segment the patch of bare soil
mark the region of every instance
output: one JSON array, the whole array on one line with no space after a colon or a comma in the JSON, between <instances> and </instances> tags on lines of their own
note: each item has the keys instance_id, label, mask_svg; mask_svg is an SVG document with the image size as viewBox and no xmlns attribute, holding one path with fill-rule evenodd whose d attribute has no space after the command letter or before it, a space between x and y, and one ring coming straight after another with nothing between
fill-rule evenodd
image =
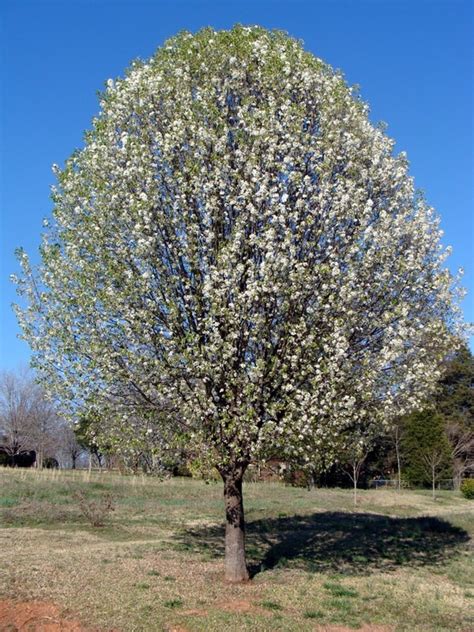
<instances>
[{"instance_id":1,"label":"patch of bare soil","mask_svg":"<svg viewBox=\"0 0 474 632\"><path fill-rule=\"evenodd\" d=\"M214 605L220 610L231 613L262 613L267 614L263 609L246 600L227 600L229 601L220 602ZM187 616L207 616L208 612L206 609L192 609L181 611L181 614Z\"/></svg>"},{"instance_id":2,"label":"patch of bare soil","mask_svg":"<svg viewBox=\"0 0 474 632\"><path fill-rule=\"evenodd\" d=\"M222 610L227 612L242 613L259 613L266 612L262 609L249 601L245 600L235 600L231 601L221 602L216 604L218 608Z\"/></svg>"},{"instance_id":3,"label":"patch of bare soil","mask_svg":"<svg viewBox=\"0 0 474 632\"><path fill-rule=\"evenodd\" d=\"M47 602L31 601L21 602L10 600L0 600L0 632L99 632L84 626L77 620L65 617L60 608L52 603Z\"/></svg>"}]
</instances>

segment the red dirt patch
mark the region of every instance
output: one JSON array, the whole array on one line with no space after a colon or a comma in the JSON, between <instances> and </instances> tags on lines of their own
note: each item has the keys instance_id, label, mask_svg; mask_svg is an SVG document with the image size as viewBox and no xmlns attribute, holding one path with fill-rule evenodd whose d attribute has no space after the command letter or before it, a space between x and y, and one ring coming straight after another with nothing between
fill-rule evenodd
<instances>
[{"instance_id":1,"label":"red dirt patch","mask_svg":"<svg viewBox=\"0 0 474 632\"><path fill-rule=\"evenodd\" d=\"M261 608L250 602L245 600L236 600L234 601L229 601L223 602L216 604L218 608L222 610L227 612L244 613L251 613L264 612Z\"/></svg>"},{"instance_id":2,"label":"red dirt patch","mask_svg":"<svg viewBox=\"0 0 474 632\"><path fill-rule=\"evenodd\" d=\"M11 600L0 600L0 632L94 632L92 628L88 628L84 626L77 620L66 617L59 607L51 603L34 601L23 602L19 602Z\"/></svg>"}]
</instances>

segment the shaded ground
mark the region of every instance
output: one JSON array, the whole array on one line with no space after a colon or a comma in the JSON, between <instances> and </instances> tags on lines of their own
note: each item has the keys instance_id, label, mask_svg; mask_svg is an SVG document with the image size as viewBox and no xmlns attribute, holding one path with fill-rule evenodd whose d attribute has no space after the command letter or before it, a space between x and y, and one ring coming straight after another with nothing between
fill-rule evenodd
<instances>
[{"instance_id":1,"label":"shaded ground","mask_svg":"<svg viewBox=\"0 0 474 632\"><path fill-rule=\"evenodd\" d=\"M403 566L441 565L458 551L459 546L469 540L469 535L465 530L437 517L399 518L367 513L322 512L309 515L257 520L247 523L247 551L252 564L252 575L261 571L289 565L313 572L339 571L348 574L370 573L379 570L388 571ZM175 535L182 548L200 549L219 558L224 554L223 529L219 526L206 526L198 528L184 529Z\"/></svg>"}]
</instances>

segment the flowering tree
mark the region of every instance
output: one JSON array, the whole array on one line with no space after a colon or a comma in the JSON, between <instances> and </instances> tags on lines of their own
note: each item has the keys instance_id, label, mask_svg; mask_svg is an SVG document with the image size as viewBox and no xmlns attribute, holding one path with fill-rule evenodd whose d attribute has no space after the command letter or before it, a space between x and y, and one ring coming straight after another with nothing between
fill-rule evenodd
<instances>
[{"instance_id":1,"label":"flowering tree","mask_svg":"<svg viewBox=\"0 0 474 632\"><path fill-rule=\"evenodd\" d=\"M133 423L133 414L167 433L175 432L217 468L224 482L226 518L226 579L234 581L246 580L242 479L249 462L275 453L307 461L324 446L326 460L337 452L337 435L347 426L401 414L415 406L439 376L439 365L456 325L455 289L444 264L438 222L433 212L415 192L404 155L392 156L393 142L369 122L367 108L338 74L283 33L235 26L231 31L202 30L194 36L185 32L167 42L148 63L134 63L124 79L109 81L83 149L74 153L62 170L55 166L59 185L53 190L54 218L43 239L41 269L33 271L25 253L19 253L24 273L18 284L29 305L19 313L24 333L33 348L36 365L49 389L82 410L101 410L113 420L117 435Z\"/></svg>"}]
</instances>

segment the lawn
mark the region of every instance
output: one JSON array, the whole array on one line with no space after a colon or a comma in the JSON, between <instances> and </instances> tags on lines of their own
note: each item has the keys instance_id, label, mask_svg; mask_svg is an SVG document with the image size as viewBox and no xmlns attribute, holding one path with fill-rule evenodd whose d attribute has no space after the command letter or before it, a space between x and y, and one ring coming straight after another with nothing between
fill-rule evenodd
<instances>
[{"instance_id":1,"label":"lawn","mask_svg":"<svg viewBox=\"0 0 474 632\"><path fill-rule=\"evenodd\" d=\"M470 613L474 610L474 574L469 549L469 531L473 529L474 503L453 492L441 492L435 502L426 491L361 490L359 508L354 512L350 490L331 489L304 490L273 483L247 483L244 492L248 525L247 548L253 580L245 585L226 585L223 580L223 504L221 484L181 478L162 481L151 478L77 472L36 471L0 469L0 516L1 524L0 599L51 602L65 614L81 621L85 629L124 631L286 631L363 629L384 631L471 630L474 626ZM81 505L96 502L100 507L108 493L113 496L115 507L102 527L92 527L81 511Z\"/></svg>"}]
</instances>

